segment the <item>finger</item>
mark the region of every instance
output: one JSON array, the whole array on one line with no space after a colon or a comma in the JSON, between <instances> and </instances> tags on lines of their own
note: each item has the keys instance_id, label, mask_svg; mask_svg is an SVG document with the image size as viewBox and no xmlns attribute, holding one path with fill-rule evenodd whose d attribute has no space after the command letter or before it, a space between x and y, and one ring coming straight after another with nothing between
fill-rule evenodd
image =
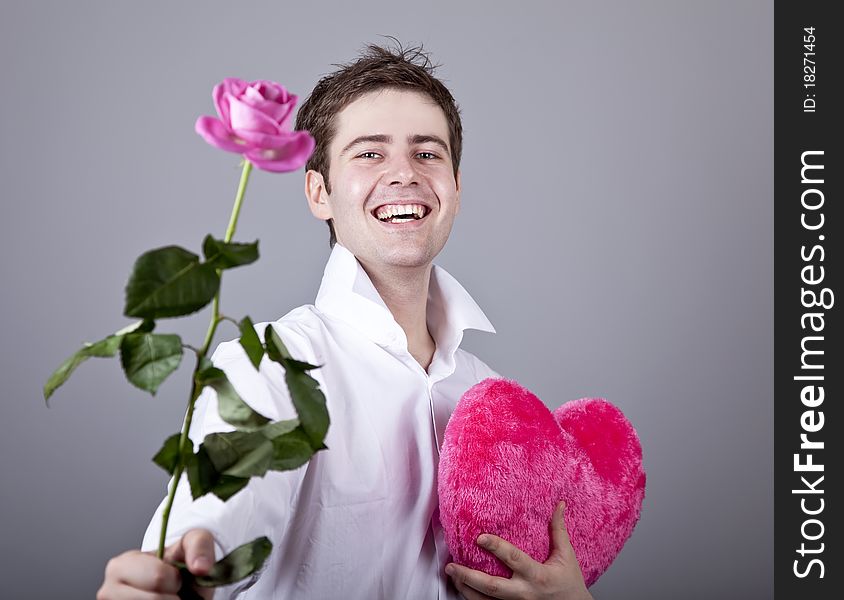
<instances>
[{"instance_id":1,"label":"finger","mask_svg":"<svg viewBox=\"0 0 844 600\"><path fill-rule=\"evenodd\" d=\"M162 593L178 593L180 586L180 576L176 568L163 562L153 555L136 551L130 551L110 560L106 567L105 578L118 584L124 584L136 589Z\"/></svg>"},{"instance_id":2,"label":"finger","mask_svg":"<svg viewBox=\"0 0 844 600\"><path fill-rule=\"evenodd\" d=\"M196 575L207 575L215 561L215 552L214 539L212 535L209 531L202 529L195 529L186 533L182 539L182 544L185 551L185 562L191 572Z\"/></svg>"},{"instance_id":3,"label":"finger","mask_svg":"<svg viewBox=\"0 0 844 600\"><path fill-rule=\"evenodd\" d=\"M464 584L460 583L455 583L455 587L457 588L460 593L462 598L466 600L490 600L491 597L481 593L475 590Z\"/></svg>"},{"instance_id":4,"label":"finger","mask_svg":"<svg viewBox=\"0 0 844 600\"><path fill-rule=\"evenodd\" d=\"M478 545L492 553L513 571L513 573L528 579L532 578L539 564L531 557L509 542L497 536L490 534L483 534L478 537Z\"/></svg>"},{"instance_id":5,"label":"finger","mask_svg":"<svg viewBox=\"0 0 844 600\"><path fill-rule=\"evenodd\" d=\"M556 508L552 516L551 527L552 546L553 546L550 558L562 558L567 559L573 557L574 553L565 523L565 502L561 501Z\"/></svg>"},{"instance_id":6,"label":"finger","mask_svg":"<svg viewBox=\"0 0 844 600\"><path fill-rule=\"evenodd\" d=\"M186 564L190 572L196 575L204 575L208 573L214 562L214 539L211 533L203 529L195 529L187 532L176 542L165 549L164 560L172 562L181 562Z\"/></svg>"},{"instance_id":7,"label":"finger","mask_svg":"<svg viewBox=\"0 0 844 600\"><path fill-rule=\"evenodd\" d=\"M461 585L470 587L474 591L480 592L482 599L484 594L491 597L509 600L519 598L518 588L511 580L499 577L491 576L485 573L451 562L446 568L446 572L455 581L455 585L459 590Z\"/></svg>"}]
</instances>

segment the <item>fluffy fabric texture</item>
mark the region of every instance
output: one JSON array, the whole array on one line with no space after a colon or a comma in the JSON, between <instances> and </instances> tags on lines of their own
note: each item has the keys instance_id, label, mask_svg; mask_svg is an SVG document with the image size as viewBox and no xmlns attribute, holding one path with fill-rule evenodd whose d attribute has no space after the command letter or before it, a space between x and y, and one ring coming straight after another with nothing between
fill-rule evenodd
<instances>
[{"instance_id":1,"label":"fluffy fabric texture","mask_svg":"<svg viewBox=\"0 0 844 600\"><path fill-rule=\"evenodd\" d=\"M447 544L455 562L504 578L513 574L498 558L475 544L480 533L493 533L511 542L541 563L548 559L551 549L550 525L552 514L560 499L566 502L565 523L587 586L593 584L617 556L639 518L646 483L638 434L620 410L602 398L586 398L570 401L552 413L535 395L511 380L488 378L464 392L447 426L440 459L438 485L441 521L444 527Z\"/></svg>"}]
</instances>

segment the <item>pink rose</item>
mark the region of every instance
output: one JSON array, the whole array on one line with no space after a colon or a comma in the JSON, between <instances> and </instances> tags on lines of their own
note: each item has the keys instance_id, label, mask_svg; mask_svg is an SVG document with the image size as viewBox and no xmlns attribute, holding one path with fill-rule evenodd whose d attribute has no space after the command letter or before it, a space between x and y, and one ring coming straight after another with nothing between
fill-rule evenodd
<instances>
[{"instance_id":1,"label":"pink rose","mask_svg":"<svg viewBox=\"0 0 844 600\"><path fill-rule=\"evenodd\" d=\"M261 80L248 82L235 78L227 78L213 88L213 97L219 117L203 116L197 119L195 130L210 144L223 150L240 154L260 169L276 172L287 172L296 170L305 164L313 151L315 144L314 140L307 131L292 131L290 126L297 97L275 82Z\"/></svg>"}]
</instances>

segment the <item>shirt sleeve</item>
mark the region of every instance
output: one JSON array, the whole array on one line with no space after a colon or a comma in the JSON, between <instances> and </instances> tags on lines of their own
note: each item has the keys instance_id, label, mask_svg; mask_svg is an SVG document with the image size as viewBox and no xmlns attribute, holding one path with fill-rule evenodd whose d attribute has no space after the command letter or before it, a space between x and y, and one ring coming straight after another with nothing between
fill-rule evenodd
<instances>
[{"instance_id":1,"label":"shirt sleeve","mask_svg":"<svg viewBox=\"0 0 844 600\"><path fill-rule=\"evenodd\" d=\"M210 493L195 500L191 496L187 475L183 475L177 490L168 524L166 542L169 546L190 529L203 528L214 534L218 559L240 545L266 534L277 548L277 541L282 538L288 522L290 501L300 484L307 465L293 471L270 471L263 477L255 477L240 491L225 502ZM258 412L272 420L296 418L296 414L285 383L283 367L265 357L258 371L254 368L237 340L220 344L211 358L214 365L224 371L232 385L244 401ZM234 427L222 420L218 413L216 391L206 386L197 400L189 435L196 449L209 433L232 431ZM309 357L306 340L291 329L275 324L276 330L293 356L306 361ZM157 508L143 538L142 550L157 549L166 496ZM262 327L258 334L263 338Z\"/></svg>"}]
</instances>

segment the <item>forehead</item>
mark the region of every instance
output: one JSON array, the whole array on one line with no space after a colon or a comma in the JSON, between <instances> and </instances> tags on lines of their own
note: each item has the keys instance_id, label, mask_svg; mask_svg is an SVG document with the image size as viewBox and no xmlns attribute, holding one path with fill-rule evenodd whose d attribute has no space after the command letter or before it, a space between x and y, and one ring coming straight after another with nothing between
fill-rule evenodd
<instances>
[{"instance_id":1,"label":"forehead","mask_svg":"<svg viewBox=\"0 0 844 600\"><path fill-rule=\"evenodd\" d=\"M430 97L423 93L414 91L385 88L365 94L348 105L336 115L334 138L331 145L332 155L347 143L360 136L383 134L392 136L398 141L412 135L435 135L445 140L449 139L447 122L444 112Z\"/></svg>"}]
</instances>

